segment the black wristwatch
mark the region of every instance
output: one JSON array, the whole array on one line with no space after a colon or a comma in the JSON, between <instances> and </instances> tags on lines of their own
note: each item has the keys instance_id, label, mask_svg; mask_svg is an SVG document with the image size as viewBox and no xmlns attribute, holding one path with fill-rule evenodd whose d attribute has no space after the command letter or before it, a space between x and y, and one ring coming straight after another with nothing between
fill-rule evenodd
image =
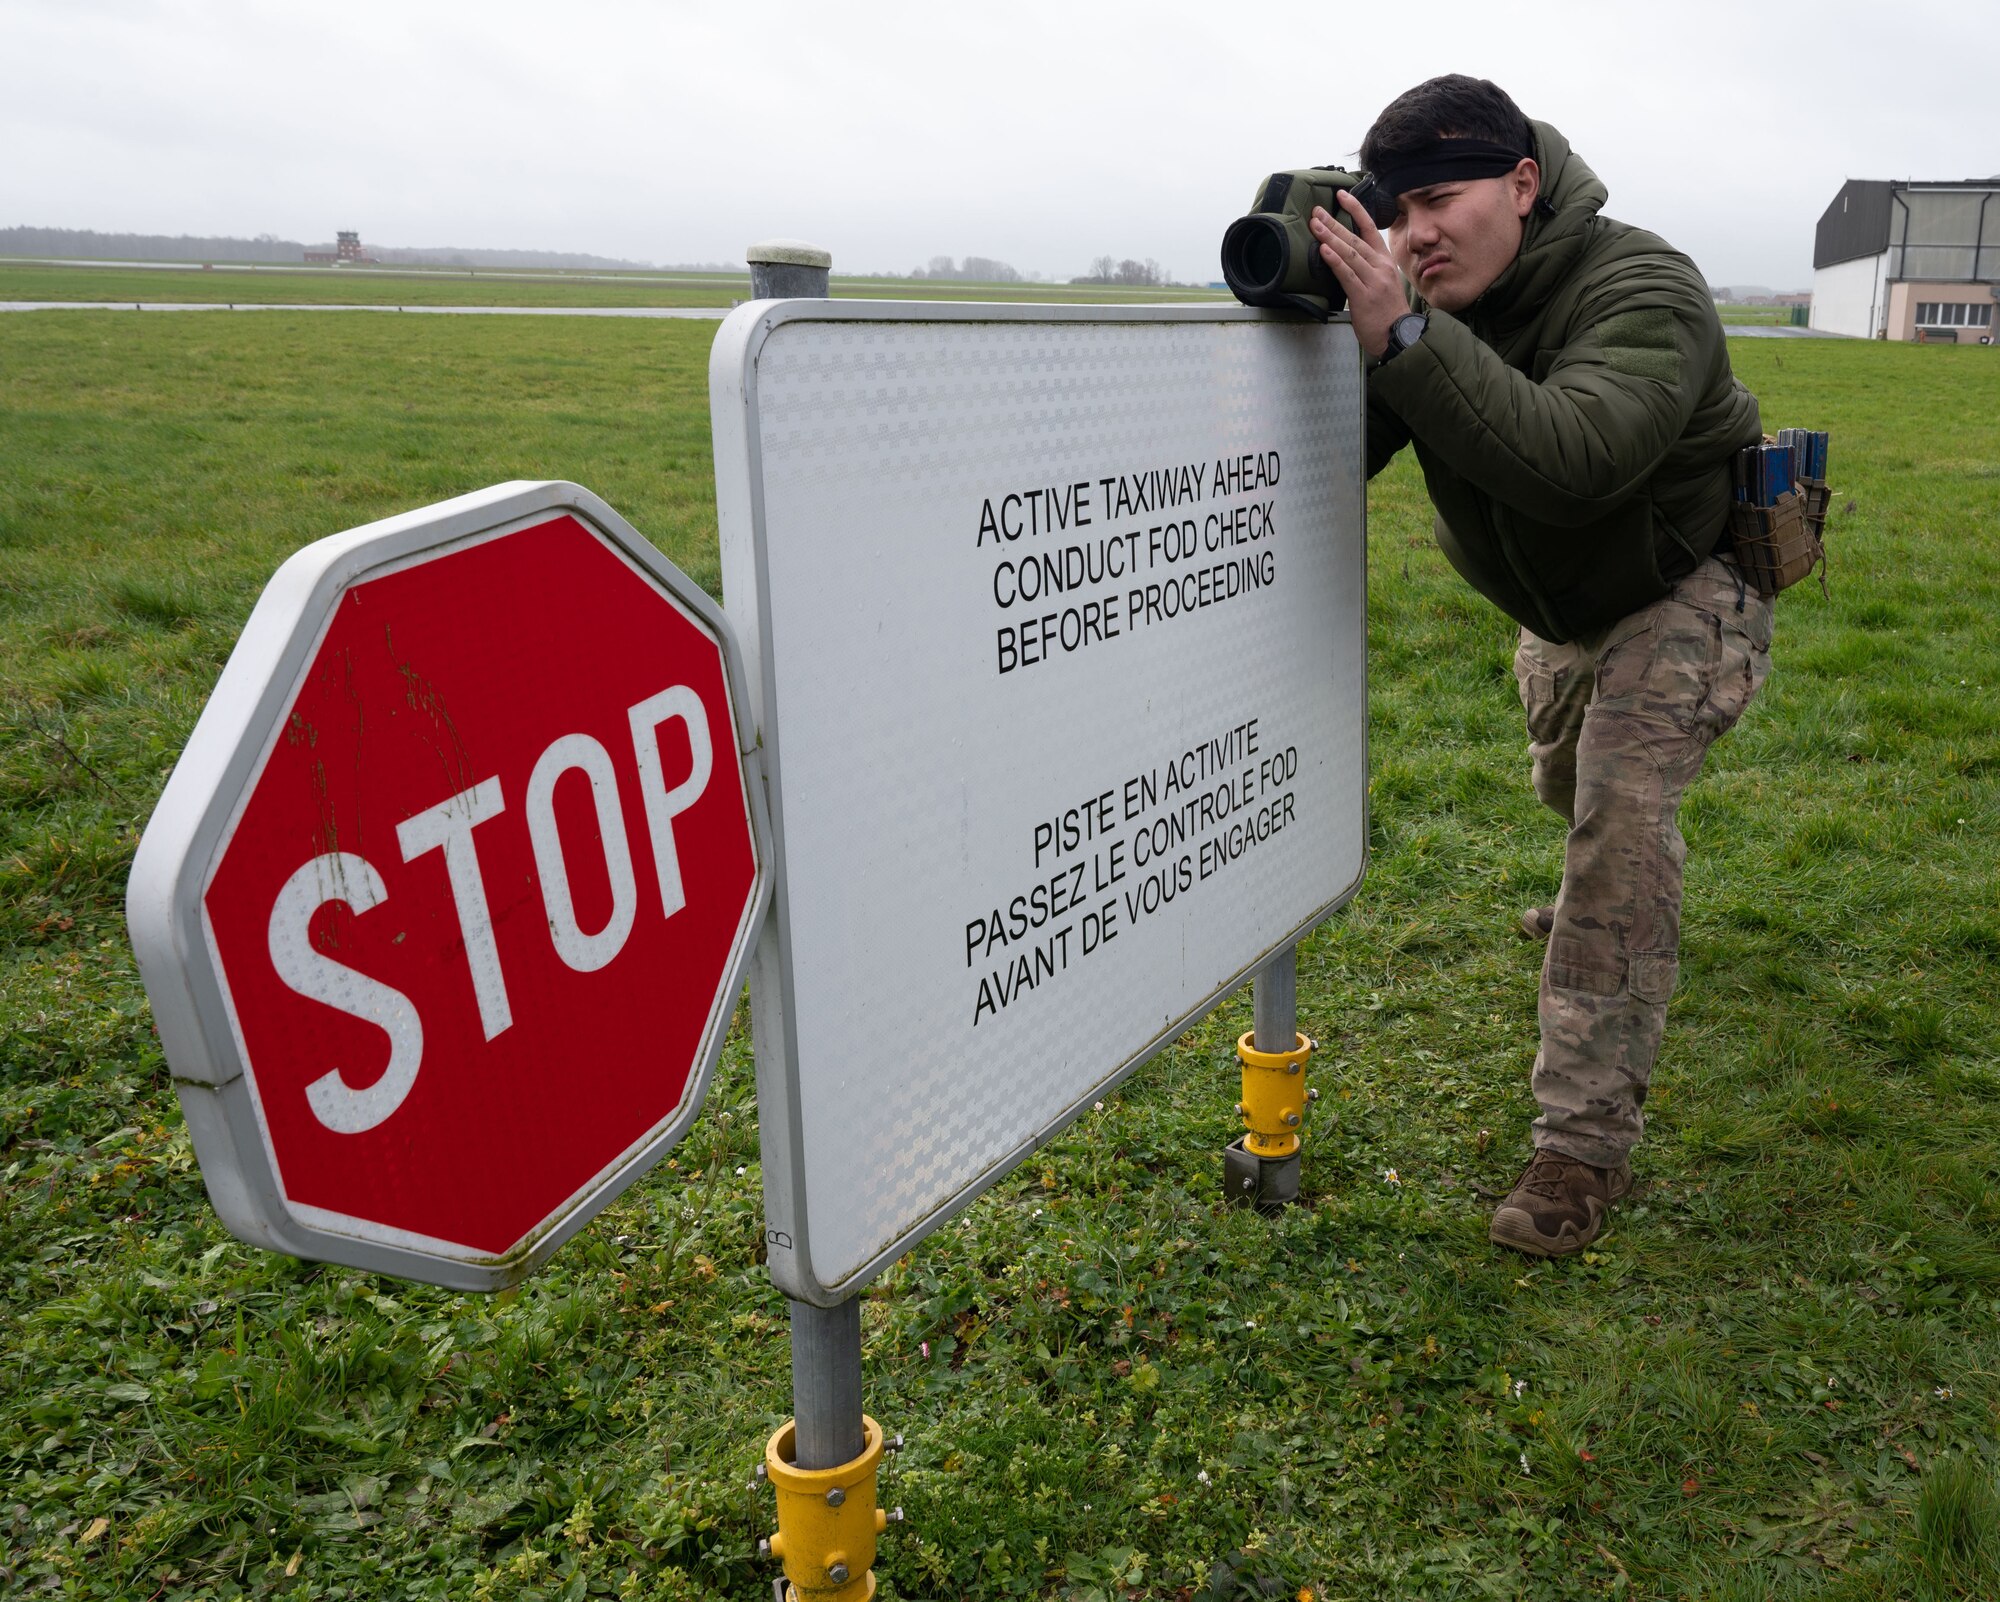
<instances>
[{"instance_id":1,"label":"black wristwatch","mask_svg":"<svg viewBox=\"0 0 2000 1602\"><path fill-rule=\"evenodd\" d=\"M1413 345L1421 338L1427 327L1428 319L1426 313L1410 312L1396 318L1390 326L1386 348L1377 365L1385 363L1402 351Z\"/></svg>"}]
</instances>

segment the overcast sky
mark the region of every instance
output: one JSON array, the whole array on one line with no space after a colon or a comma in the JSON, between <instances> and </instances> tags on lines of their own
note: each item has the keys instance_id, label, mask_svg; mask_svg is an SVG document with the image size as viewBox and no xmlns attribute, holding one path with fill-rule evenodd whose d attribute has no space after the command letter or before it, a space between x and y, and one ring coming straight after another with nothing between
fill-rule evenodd
<instances>
[{"instance_id":1,"label":"overcast sky","mask_svg":"<svg viewBox=\"0 0 2000 1602\"><path fill-rule=\"evenodd\" d=\"M1179 279L1213 279L1219 233L1269 170L1346 158L1386 101L1420 79L1451 70L1491 77L1564 133L1610 186L1609 213L1665 234L1717 282L1806 287L1815 221L1846 177L1980 178L2000 171L2000 29L1991 0L1765 5L1690 3L1155 4L1012 0L977 5L705 0L327 0L0 0L0 223L325 240L351 226L370 243L559 249L666 262L738 260L754 238L800 236L833 251L836 271L906 271L937 254L981 254L1066 278L1100 254L1155 258Z\"/></svg>"}]
</instances>

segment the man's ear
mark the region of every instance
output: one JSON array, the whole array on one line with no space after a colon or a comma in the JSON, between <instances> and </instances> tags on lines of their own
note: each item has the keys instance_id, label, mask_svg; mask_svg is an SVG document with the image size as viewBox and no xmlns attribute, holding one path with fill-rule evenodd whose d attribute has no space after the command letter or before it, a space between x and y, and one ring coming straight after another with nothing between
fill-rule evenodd
<instances>
[{"instance_id":1,"label":"man's ear","mask_svg":"<svg viewBox=\"0 0 2000 1602\"><path fill-rule=\"evenodd\" d=\"M1539 166L1533 158L1524 157L1508 176L1511 197L1516 215L1524 219L1529 215L1540 193L1541 183Z\"/></svg>"}]
</instances>

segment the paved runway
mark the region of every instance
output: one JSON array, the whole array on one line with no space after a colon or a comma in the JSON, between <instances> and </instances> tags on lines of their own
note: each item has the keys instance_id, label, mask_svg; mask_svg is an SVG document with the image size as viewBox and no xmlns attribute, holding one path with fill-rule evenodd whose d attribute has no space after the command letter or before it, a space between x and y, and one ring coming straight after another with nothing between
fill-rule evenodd
<instances>
[{"instance_id":1,"label":"paved runway","mask_svg":"<svg viewBox=\"0 0 2000 1602\"><path fill-rule=\"evenodd\" d=\"M0 303L0 311L90 310L170 312L179 311L403 312L421 314L610 317L720 320L728 316L729 307L590 307L414 306L347 304L333 305L323 304L17 301Z\"/></svg>"},{"instance_id":2,"label":"paved runway","mask_svg":"<svg viewBox=\"0 0 2000 1602\"><path fill-rule=\"evenodd\" d=\"M1724 323L1724 328L1727 335L1734 337L1790 339L1843 339L1854 337L1809 328L1784 325L1754 324L1736 324Z\"/></svg>"}]
</instances>

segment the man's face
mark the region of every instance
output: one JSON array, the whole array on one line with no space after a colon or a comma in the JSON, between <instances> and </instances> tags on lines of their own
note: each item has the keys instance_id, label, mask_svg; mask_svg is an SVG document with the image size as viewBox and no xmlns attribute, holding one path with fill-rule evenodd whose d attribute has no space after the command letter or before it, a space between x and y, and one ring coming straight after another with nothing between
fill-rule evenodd
<instances>
[{"instance_id":1,"label":"man's face","mask_svg":"<svg viewBox=\"0 0 2000 1602\"><path fill-rule=\"evenodd\" d=\"M1398 197L1398 214L1387 235L1396 264L1429 304L1446 313L1458 313L1476 301L1518 255L1527 217L1539 192L1539 173L1535 161L1525 158L1512 172L1498 177L1448 181L1405 192Z\"/></svg>"}]
</instances>

